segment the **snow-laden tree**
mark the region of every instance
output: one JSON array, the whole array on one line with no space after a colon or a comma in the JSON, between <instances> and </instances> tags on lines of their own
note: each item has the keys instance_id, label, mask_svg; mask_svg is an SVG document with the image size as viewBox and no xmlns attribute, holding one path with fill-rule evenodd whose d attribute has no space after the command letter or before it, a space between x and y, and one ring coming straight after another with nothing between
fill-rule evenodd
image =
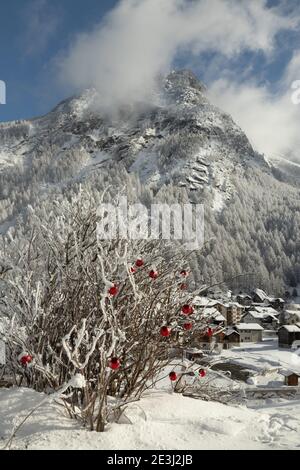
<instances>
[{"instance_id":1,"label":"snow-laden tree","mask_svg":"<svg viewBox=\"0 0 300 470\"><path fill-rule=\"evenodd\" d=\"M193 312L192 299L194 295L188 288L189 252L182 252L174 244L156 240L140 240L132 241L119 238L106 241L97 240L97 208L103 196L95 192L92 197L87 191L81 191L71 199L62 198L45 211L31 212L28 223L30 230L25 230L24 224L9 237L3 240L1 255L3 270L1 278L1 315L4 320L4 329L2 337L6 343L7 355L6 371L14 375L18 384L26 381L27 385L41 391L57 391L76 376L77 387L65 391L64 402L70 415L81 418L87 426L98 431L103 431L107 422L118 417L127 402L138 399L145 390L153 385L170 360L170 350L186 343L191 332ZM204 320L200 328L207 329Z\"/></svg>"}]
</instances>

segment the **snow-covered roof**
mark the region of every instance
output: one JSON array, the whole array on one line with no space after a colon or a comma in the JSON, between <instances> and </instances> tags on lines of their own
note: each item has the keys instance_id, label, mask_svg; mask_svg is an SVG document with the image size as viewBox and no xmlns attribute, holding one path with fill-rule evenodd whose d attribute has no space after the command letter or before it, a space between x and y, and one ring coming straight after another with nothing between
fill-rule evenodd
<instances>
[{"instance_id":1,"label":"snow-covered roof","mask_svg":"<svg viewBox=\"0 0 300 470\"><path fill-rule=\"evenodd\" d=\"M197 296L193 298L193 303L195 306L204 307L212 307L218 304L218 301L211 299L207 297L201 296Z\"/></svg>"},{"instance_id":2,"label":"snow-covered roof","mask_svg":"<svg viewBox=\"0 0 300 470\"><path fill-rule=\"evenodd\" d=\"M255 311L264 314L277 316L278 314L278 313L273 307L267 306L263 306L259 305L261 306L256 306L254 307ZM252 312L251 310L250 312Z\"/></svg>"},{"instance_id":3,"label":"snow-covered roof","mask_svg":"<svg viewBox=\"0 0 300 470\"><path fill-rule=\"evenodd\" d=\"M217 314L219 315L216 315L213 317L215 321L226 321L225 317L221 314Z\"/></svg>"},{"instance_id":4,"label":"snow-covered roof","mask_svg":"<svg viewBox=\"0 0 300 470\"><path fill-rule=\"evenodd\" d=\"M263 330L263 327L258 324L254 323L241 323L235 326L235 328L239 330L252 330L259 331Z\"/></svg>"},{"instance_id":5,"label":"snow-covered roof","mask_svg":"<svg viewBox=\"0 0 300 470\"><path fill-rule=\"evenodd\" d=\"M215 302L215 305L220 305L226 308L228 308L234 306L244 309L244 308L245 307L237 302L230 302L220 301L220 300Z\"/></svg>"},{"instance_id":6,"label":"snow-covered roof","mask_svg":"<svg viewBox=\"0 0 300 470\"><path fill-rule=\"evenodd\" d=\"M296 376L300 377L300 372L296 372L291 370L280 370L279 373L284 376L287 377L291 376L292 375L298 375Z\"/></svg>"},{"instance_id":7,"label":"snow-covered roof","mask_svg":"<svg viewBox=\"0 0 300 470\"><path fill-rule=\"evenodd\" d=\"M227 336L231 335L232 334L236 334L240 335L241 334L232 327L228 327L226 328L225 328L224 332L226 335Z\"/></svg>"},{"instance_id":8,"label":"snow-covered roof","mask_svg":"<svg viewBox=\"0 0 300 470\"><path fill-rule=\"evenodd\" d=\"M210 308L205 308L203 312L199 314L195 313L194 318L198 321L203 319L204 318L208 320L214 321L225 322L226 320L224 316L216 309L213 307L208 307Z\"/></svg>"},{"instance_id":9,"label":"snow-covered roof","mask_svg":"<svg viewBox=\"0 0 300 470\"><path fill-rule=\"evenodd\" d=\"M269 296L261 289L255 289L254 292L263 302L269 302L271 303L277 301L282 303L286 302L281 298L277 297L273 297Z\"/></svg>"},{"instance_id":10,"label":"snow-covered roof","mask_svg":"<svg viewBox=\"0 0 300 470\"><path fill-rule=\"evenodd\" d=\"M289 315L296 316L299 320L300 318L300 311L296 310L285 310L285 312L284 313Z\"/></svg>"},{"instance_id":11,"label":"snow-covered roof","mask_svg":"<svg viewBox=\"0 0 300 470\"><path fill-rule=\"evenodd\" d=\"M284 325L279 329L283 328L287 330L289 332L300 332L300 330L299 326L295 325Z\"/></svg>"},{"instance_id":12,"label":"snow-covered roof","mask_svg":"<svg viewBox=\"0 0 300 470\"><path fill-rule=\"evenodd\" d=\"M247 316L247 315L251 315L254 318L258 319L262 319L266 316L264 314L259 312L253 311L248 311L243 317L243 318Z\"/></svg>"},{"instance_id":13,"label":"snow-covered roof","mask_svg":"<svg viewBox=\"0 0 300 470\"><path fill-rule=\"evenodd\" d=\"M263 300L267 298L268 297L266 293L261 289L258 289L258 288L254 290L254 292L259 298Z\"/></svg>"},{"instance_id":14,"label":"snow-covered roof","mask_svg":"<svg viewBox=\"0 0 300 470\"><path fill-rule=\"evenodd\" d=\"M203 313L205 317L206 316L212 316L217 315L219 314L218 310L214 307L209 307L205 308Z\"/></svg>"},{"instance_id":15,"label":"snow-covered roof","mask_svg":"<svg viewBox=\"0 0 300 470\"><path fill-rule=\"evenodd\" d=\"M252 311L248 311L243 317L243 318L247 316L247 315L251 315L254 318L258 320L262 320L268 317L270 317L274 320L278 322L278 318L274 314L266 312L259 312L254 310Z\"/></svg>"}]
</instances>

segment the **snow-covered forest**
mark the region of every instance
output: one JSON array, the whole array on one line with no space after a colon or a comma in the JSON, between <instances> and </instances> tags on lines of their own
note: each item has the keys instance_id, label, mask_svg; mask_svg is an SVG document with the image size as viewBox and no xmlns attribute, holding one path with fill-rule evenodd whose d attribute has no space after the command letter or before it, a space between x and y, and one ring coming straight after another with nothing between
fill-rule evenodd
<instances>
[{"instance_id":1,"label":"snow-covered forest","mask_svg":"<svg viewBox=\"0 0 300 470\"><path fill-rule=\"evenodd\" d=\"M106 184L120 190L126 187L129 195L135 195L135 201L139 200L148 205L159 202L172 203L179 200L186 201L205 202L205 236L210 242L203 253L193 256L193 266L197 281L205 283L228 280L228 287L250 289L258 286L282 296L287 286L295 287L300 281L299 238L298 236L300 221L298 208L299 204L299 191L285 182L279 182L269 175L250 169L247 175L233 177L232 182L234 189L233 198L228 201L221 212L214 211L211 207L211 195L208 189L200 199L198 194L189 194L185 187L181 189L172 184L164 185L157 191L140 183L138 176L127 174L126 170L115 164L109 170L93 171L88 180L81 183L91 192L95 188L104 189ZM63 155L62 167L57 161L55 165L45 149L45 157L40 157L25 170L17 168L0 173L2 234L9 230L14 233L16 224L22 220L26 227L28 206L34 207L36 211L44 210L46 215L56 199L72 197L81 179L76 177L87 155L70 151L68 155ZM230 279L237 274L252 274L240 280L240 285L231 284ZM75 185L69 183L75 177Z\"/></svg>"}]
</instances>

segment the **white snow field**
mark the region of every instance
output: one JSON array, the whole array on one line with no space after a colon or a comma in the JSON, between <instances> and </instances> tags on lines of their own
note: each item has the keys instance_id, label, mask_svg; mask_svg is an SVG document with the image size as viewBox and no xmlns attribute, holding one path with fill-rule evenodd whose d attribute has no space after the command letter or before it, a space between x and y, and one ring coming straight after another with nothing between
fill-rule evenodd
<instances>
[{"instance_id":1,"label":"white snow field","mask_svg":"<svg viewBox=\"0 0 300 470\"><path fill-rule=\"evenodd\" d=\"M210 449L300 449L300 400L291 402L283 402L278 405L265 406L261 409L252 410L242 407L234 407L212 402L202 401L163 391L154 391L137 403L129 405L123 424L111 424L105 433L90 432L81 428L79 424L63 415L62 408L58 405L47 400L23 425L12 442L11 449L65 449L69 450L76 449L136 449L171 450ZM0 390L0 444L3 449L14 426L22 420L30 410L44 399L43 395L25 388Z\"/></svg>"},{"instance_id":2,"label":"white snow field","mask_svg":"<svg viewBox=\"0 0 300 470\"><path fill-rule=\"evenodd\" d=\"M208 449L300 449L300 398L286 399L281 398L262 400L248 401L247 405L235 406L185 397L173 392L170 382L167 378L159 382L156 389L148 392L143 399L128 406L119 424L109 424L105 433L91 432L82 428L78 422L69 419L66 415L63 407L45 395L25 388L0 389L0 449L5 446L13 430L32 409L42 403L17 432L11 444L11 449L99 449L118 450L131 449L175 450ZM278 386L283 377L278 375L277 368L292 367L300 371L300 360L298 355L287 350L277 350L277 341L266 341L260 344L249 344L243 348L236 348L222 353L221 360L227 358L248 368L255 372L255 385L272 387L274 382ZM223 388L228 379L215 378ZM208 372L207 380L212 380L216 372ZM251 386L240 382L241 387Z\"/></svg>"}]
</instances>

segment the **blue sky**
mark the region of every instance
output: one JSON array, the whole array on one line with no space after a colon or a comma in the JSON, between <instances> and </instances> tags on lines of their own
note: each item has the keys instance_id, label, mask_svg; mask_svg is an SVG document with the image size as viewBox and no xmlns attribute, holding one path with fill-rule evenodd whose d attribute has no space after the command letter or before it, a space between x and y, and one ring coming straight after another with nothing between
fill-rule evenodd
<instances>
[{"instance_id":1,"label":"blue sky","mask_svg":"<svg viewBox=\"0 0 300 470\"><path fill-rule=\"evenodd\" d=\"M63 99L88 87L95 87L101 97L102 106L114 107L124 102L147 98L146 93L152 89L156 76L173 68L187 67L192 69L207 86L212 101L229 113L246 132L255 147L260 151L268 154L297 152L300 147L300 107L291 104L291 83L300 79L300 0L84 0L9 0L0 2L0 77L7 85L7 105L0 105L0 121L28 118L46 113Z\"/></svg>"},{"instance_id":2,"label":"blue sky","mask_svg":"<svg viewBox=\"0 0 300 470\"><path fill-rule=\"evenodd\" d=\"M7 86L7 105L0 107L0 121L30 117L46 112L60 100L66 97L67 89L61 87L57 82L54 71L53 62L54 58L68 47L77 33L91 29L107 12L115 6L118 0L9 0L1 3L0 36L0 79L5 81ZM279 50L276 59L267 65L261 54L246 53L239 56L235 63L237 73L247 65L252 64L254 72L260 80L265 81L276 82L280 76L283 68L289 60L294 48L299 44L299 37L293 38L285 33L281 38L278 45ZM197 71L201 76L207 69L207 60L210 64L214 57L209 53L202 61L202 67L197 63ZM184 59L179 58L177 62L179 66L185 63ZM279 3L275 0L271 0L268 5Z\"/></svg>"},{"instance_id":3,"label":"blue sky","mask_svg":"<svg viewBox=\"0 0 300 470\"><path fill-rule=\"evenodd\" d=\"M0 107L0 121L25 118L45 113L60 100L65 97L66 91L59 86L54 75L52 64L53 58L61 51L67 48L75 34L90 28L117 2L113 0L23 0L3 0L0 6L0 80L6 81L7 91L7 104Z\"/></svg>"}]
</instances>

